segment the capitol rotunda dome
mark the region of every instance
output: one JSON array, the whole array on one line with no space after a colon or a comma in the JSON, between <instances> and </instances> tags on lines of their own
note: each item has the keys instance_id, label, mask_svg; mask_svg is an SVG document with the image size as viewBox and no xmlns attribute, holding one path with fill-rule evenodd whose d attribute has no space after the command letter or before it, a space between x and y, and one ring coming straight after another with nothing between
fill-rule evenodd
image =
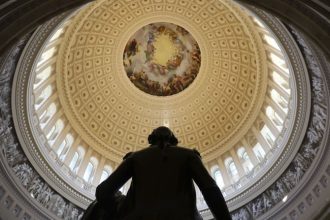
<instances>
[{"instance_id":1,"label":"capitol rotunda dome","mask_svg":"<svg viewBox=\"0 0 330 220\"><path fill-rule=\"evenodd\" d=\"M38 28L27 45L15 74L13 87L15 91L13 106L16 115L14 119L19 139L25 153L44 179L68 200L81 207L86 207L93 200L97 185L109 176L120 163L125 154L148 147L147 137L157 126L167 126L176 134L180 146L198 150L206 167L221 189L231 211L238 209L272 185L289 165L302 142L301 134L306 132L310 111L310 85L305 65L295 44L279 20L264 12L251 7L245 7L229 0L152 0L122 1L99 0L54 18ZM202 212L207 210L207 205L198 190L198 209ZM129 181L121 190L125 194L129 187Z\"/></svg>"}]
</instances>

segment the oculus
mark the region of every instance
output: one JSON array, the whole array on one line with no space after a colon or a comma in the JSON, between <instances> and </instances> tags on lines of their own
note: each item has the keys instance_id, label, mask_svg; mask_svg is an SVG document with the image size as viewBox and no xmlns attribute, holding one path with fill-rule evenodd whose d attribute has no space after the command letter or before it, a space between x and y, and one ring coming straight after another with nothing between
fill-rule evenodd
<instances>
[{"instance_id":1,"label":"oculus","mask_svg":"<svg viewBox=\"0 0 330 220\"><path fill-rule=\"evenodd\" d=\"M195 79L199 71L201 63L201 53L197 42L189 32L180 26L170 23L159 22L161 23L151 23L139 29L128 41L124 50L123 57L123 62L126 73L131 82L139 89L149 94L157 96L168 96L179 93L189 86Z\"/></svg>"}]
</instances>

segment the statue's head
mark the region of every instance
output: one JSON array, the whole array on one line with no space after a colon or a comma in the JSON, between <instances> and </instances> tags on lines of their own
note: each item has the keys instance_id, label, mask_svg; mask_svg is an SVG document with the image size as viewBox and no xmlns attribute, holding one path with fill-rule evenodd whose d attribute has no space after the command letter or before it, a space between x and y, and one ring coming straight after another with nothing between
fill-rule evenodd
<instances>
[{"instance_id":1,"label":"statue's head","mask_svg":"<svg viewBox=\"0 0 330 220\"><path fill-rule=\"evenodd\" d=\"M148 140L149 144L153 145L161 143L168 143L171 145L176 145L178 144L178 140L173 133L169 128L164 126L161 126L153 130L153 132L148 136Z\"/></svg>"}]
</instances>

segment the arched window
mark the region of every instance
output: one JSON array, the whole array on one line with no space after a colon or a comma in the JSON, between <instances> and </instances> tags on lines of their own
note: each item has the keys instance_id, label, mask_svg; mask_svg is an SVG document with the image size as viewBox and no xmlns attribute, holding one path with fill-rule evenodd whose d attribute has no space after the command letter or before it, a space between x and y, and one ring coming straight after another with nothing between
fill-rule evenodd
<instances>
[{"instance_id":1,"label":"arched window","mask_svg":"<svg viewBox=\"0 0 330 220\"><path fill-rule=\"evenodd\" d=\"M232 177L233 175L233 177L237 175L238 173L237 169L233 161L232 160L229 164L229 170Z\"/></svg>"},{"instance_id":2,"label":"arched window","mask_svg":"<svg viewBox=\"0 0 330 220\"><path fill-rule=\"evenodd\" d=\"M266 114L267 116L274 124L279 130L280 131L282 129L283 125L283 120L274 110L271 106L268 106L266 109Z\"/></svg>"},{"instance_id":3,"label":"arched window","mask_svg":"<svg viewBox=\"0 0 330 220\"><path fill-rule=\"evenodd\" d=\"M240 147L237 152L238 155L241 159L243 163L242 162L243 170L244 168L245 172L247 172L251 171L253 169L253 165L244 147Z\"/></svg>"},{"instance_id":4,"label":"arched window","mask_svg":"<svg viewBox=\"0 0 330 220\"><path fill-rule=\"evenodd\" d=\"M264 29L265 29L265 26L260 20L255 17L253 17L253 21L258 25Z\"/></svg>"},{"instance_id":5,"label":"arched window","mask_svg":"<svg viewBox=\"0 0 330 220\"><path fill-rule=\"evenodd\" d=\"M39 97L38 96L35 102L35 109L39 109L39 108L45 100L49 98L51 95L53 91L52 85L48 85L41 93Z\"/></svg>"},{"instance_id":6,"label":"arched window","mask_svg":"<svg viewBox=\"0 0 330 220\"><path fill-rule=\"evenodd\" d=\"M104 181L112 172L112 167L109 165L105 165L103 169L102 174L100 179L100 183Z\"/></svg>"},{"instance_id":7,"label":"arched window","mask_svg":"<svg viewBox=\"0 0 330 220\"><path fill-rule=\"evenodd\" d=\"M248 154L247 156L247 152L245 150L243 154L242 155L242 159L243 157L244 161L249 161L250 160Z\"/></svg>"},{"instance_id":8,"label":"arched window","mask_svg":"<svg viewBox=\"0 0 330 220\"><path fill-rule=\"evenodd\" d=\"M51 103L47 109L48 110L46 110L41 114L40 118L40 122L41 128L44 128L49 120L56 112L57 108L55 104L56 103Z\"/></svg>"},{"instance_id":9,"label":"arched window","mask_svg":"<svg viewBox=\"0 0 330 220\"><path fill-rule=\"evenodd\" d=\"M67 134L65 138L59 148L57 152L57 154L61 161L63 161L69 149L73 142L73 140L74 140L72 135L71 134Z\"/></svg>"},{"instance_id":10,"label":"arched window","mask_svg":"<svg viewBox=\"0 0 330 220\"><path fill-rule=\"evenodd\" d=\"M89 162L85 171L84 176L83 174L83 178L86 182L90 182L92 178L92 176L94 169L94 165L90 162Z\"/></svg>"},{"instance_id":11,"label":"arched window","mask_svg":"<svg viewBox=\"0 0 330 220\"><path fill-rule=\"evenodd\" d=\"M70 163L69 167L73 172L75 168L76 168L79 157L79 156L78 152L75 152L73 157Z\"/></svg>"},{"instance_id":12,"label":"arched window","mask_svg":"<svg viewBox=\"0 0 330 220\"><path fill-rule=\"evenodd\" d=\"M240 158L244 161L242 162L246 161L247 158L243 156L245 152L246 152L244 147L241 147L237 150L237 154L239 157Z\"/></svg>"},{"instance_id":13,"label":"arched window","mask_svg":"<svg viewBox=\"0 0 330 220\"><path fill-rule=\"evenodd\" d=\"M50 141L48 141L52 146L52 144L55 140L59 133L61 132L64 127L64 123L62 119L58 119L53 127L49 133L48 132L47 139Z\"/></svg>"},{"instance_id":14,"label":"arched window","mask_svg":"<svg viewBox=\"0 0 330 220\"><path fill-rule=\"evenodd\" d=\"M53 34L54 35L50 38L49 42L51 42L59 38L64 31L64 27L63 27L59 29Z\"/></svg>"},{"instance_id":15,"label":"arched window","mask_svg":"<svg viewBox=\"0 0 330 220\"><path fill-rule=\"evenodd\" d=\"M69 166L73 173L77 173L78 169L83 158L85 153L84 147L83 146L79 146L72 159Z\"/></svg>"},{"instance_id":16,"label":"arched window","mask_svg":"<svg viewBox=\"0 0 330 220\"><path fill-rule=\"evenodd\" d=\"M285 98L280 95L275 89L272 89L270 93L271 95L272 100L276 101L274 102L276 103L280 106L285 113L289 112L288 111L287 104L288 106L287 100L285 100Z\"/></svg>"},{"instance_id":17,"label":"arched window","mask_svg":"<svg viewBox=\"0 0 330 220\"><path fill-rule=\"evenodd\" d=\"M234 162L232 158L230 157L225 160L225 165L227 169L229 174L234 182L238 181L239 178L238 171Z\"/></svg>"},{"instance_id":18,"label":"arched window","mask_svg":"<svg viewBox=\"0 0 330 220\"><path fill-rule=\"evenodd\" d=\"M56 153L57 153L57 154L59 157L67 144L67 140L65 138L59 147Z\"/></svg>"},{"instance_id":19,"label":"arched window","mask_svg":"<svg viewBox=\"0 0 330 220\"><path fill-rule=\"evenodd\" d=\"M269 56L272 62L283 70L284 72L289 73L289 71L286 65L286 64L285 60L279 57L273 53L270 53Z\"/></svg>"},{"instance_id":20,"label":"arched window","mask_svg":"<svg viewBox=\"0 0 330 220\"><path fill-rule=\"evenodd\" d=\"M54 134L56 130L56 126L54 125L51 129L47 135L47 138L48 140L50 136L51 138L52 134Z\"/></svg>"},{"instance_id":21,"label":"arched window","mask_svg":"<svg viewBox=\"0 0 330 220\"><path fill-rule=\"evenodd\" d=\"M52 57L56 50L56 48L54 47L52 47L50 48L44 52L42 53L41 58L37 64L37 66L40 66L41 65L46 61Z\"/></svg>"},{"instance_id":22,"label":"arched window","mask_svg":"<svg viewBox=\"0 0 330 220\"><path fill-rule=\"evenodd\" d=\"M100 183L107 179L110 174L107 172L109 171L103 170L102 173L100 180Z\"/></svg>"},{"instance_id":23,"label":"arched window","mask_svg":"<svg viewBox=\"0 0 330 220\"><path fill-rule=\"evenodd\" d=\"M254 152L260 163L260 161L262 161L265 156L265 154L266 154L264 150L260 144L261 143L257 143L253 148L253 152Z\"/></svg>"},{"instance_id":24,"label":"arched window","mask_svg":"<svg viewBox=\"0 0 330 220\"><path fill-rule=\"evenodd\" d=\"M52 71L52 66L47 66L46 68L41 71L41 72L36 75L36 79L34 85L34 89L36 88L51 75Z\"/></svg>"},{"instance_id":25,"label":"arched window","mask_svg":"<svg viewBox=\"0 0 330 220\"><path fill-rule=\"evenodd\" d=\"M280 74L275 71L273 71L272 74L273 81L282 87L287 93L288 94L290 94L290 89L288 81L283 78Z\"/></svg>"},{"instance_id":26,"label":"arched window","mask_svg":"<svg viewBox=\"0 0 330 220\"><path fill-rule=\"evenodd\" d=\"M223 189L225 185L223 180L222 175L219 169L217 169L214 173L214 177L216 182L220 189Z\"/></svg>"},{"instance_id":27,"label":"arched window","mask_svg":"<svg viewBox=\"0 0 330 220\"><path fill-rule=\"evenodd\" d=\"M94 157L91 157L89 162L86 168L85 172L83 176L83 178L86 182L91 183L95 174L95 171L99 163L98 159Z\"/></svg>"},{"instance_id":28,"label":"arched window","mask_svg":"<svg viewBox=\"0 0 330 220\"><path fill-rule=\"evenodd\" d=\"M273 146L275 139L275 137L268 127L265 124L261 130L261 133L262 135L267 141L270 145L271 146Z\"/></svg>"},{"instance_id":29,"label":"arched window","mask_svg":"<svg viewBox=\"0 0 330 220\"><path fill-rule=\"evenodd\" d=\"M280 47L278 45L276 41L273 37L270 36L265 34L264 37L264 38L267 43L267 44L280 51Z\"/></svg>"}]
</instances>

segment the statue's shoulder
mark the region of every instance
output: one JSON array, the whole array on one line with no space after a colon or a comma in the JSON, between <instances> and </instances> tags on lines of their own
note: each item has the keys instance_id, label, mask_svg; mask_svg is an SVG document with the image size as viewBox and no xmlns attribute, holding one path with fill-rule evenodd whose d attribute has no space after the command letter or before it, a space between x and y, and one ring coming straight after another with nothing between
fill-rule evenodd
<instances>
[{"instance_id":1,"label":"statue's shoulder","mask_svg":"<svg viewBox=\"0 0 330 220\"><path fill-rule=\"evenodd\" d=\"M201 155L199 151L195 149L196 148L191 149L184 147L180 147L178 146L177 148L184 152L189 154L192 155L198 155L196 156L201 157Z\"/></svg>"},{"instance_id":2,"label":"statue's shoulder","mask_svg":"<svg viewBox=\"0 0 330 220\"><path fill-rule=\"evenodd\" d=\"M123 161L124 160L133 155L133 152L129 152L123 157Z\"/></svg>"},{"instance_id":3,"label":"statue's shoulder","mask_svg":"<svg viewBox=\"0 0 330 220\"><path fill-rule=\"evenodd\" d=\"M199 151L194 148L192 151L194 152L192 153L194 153L200 157L201 159L201 155Z\"/></svg>"}]
</instances>

